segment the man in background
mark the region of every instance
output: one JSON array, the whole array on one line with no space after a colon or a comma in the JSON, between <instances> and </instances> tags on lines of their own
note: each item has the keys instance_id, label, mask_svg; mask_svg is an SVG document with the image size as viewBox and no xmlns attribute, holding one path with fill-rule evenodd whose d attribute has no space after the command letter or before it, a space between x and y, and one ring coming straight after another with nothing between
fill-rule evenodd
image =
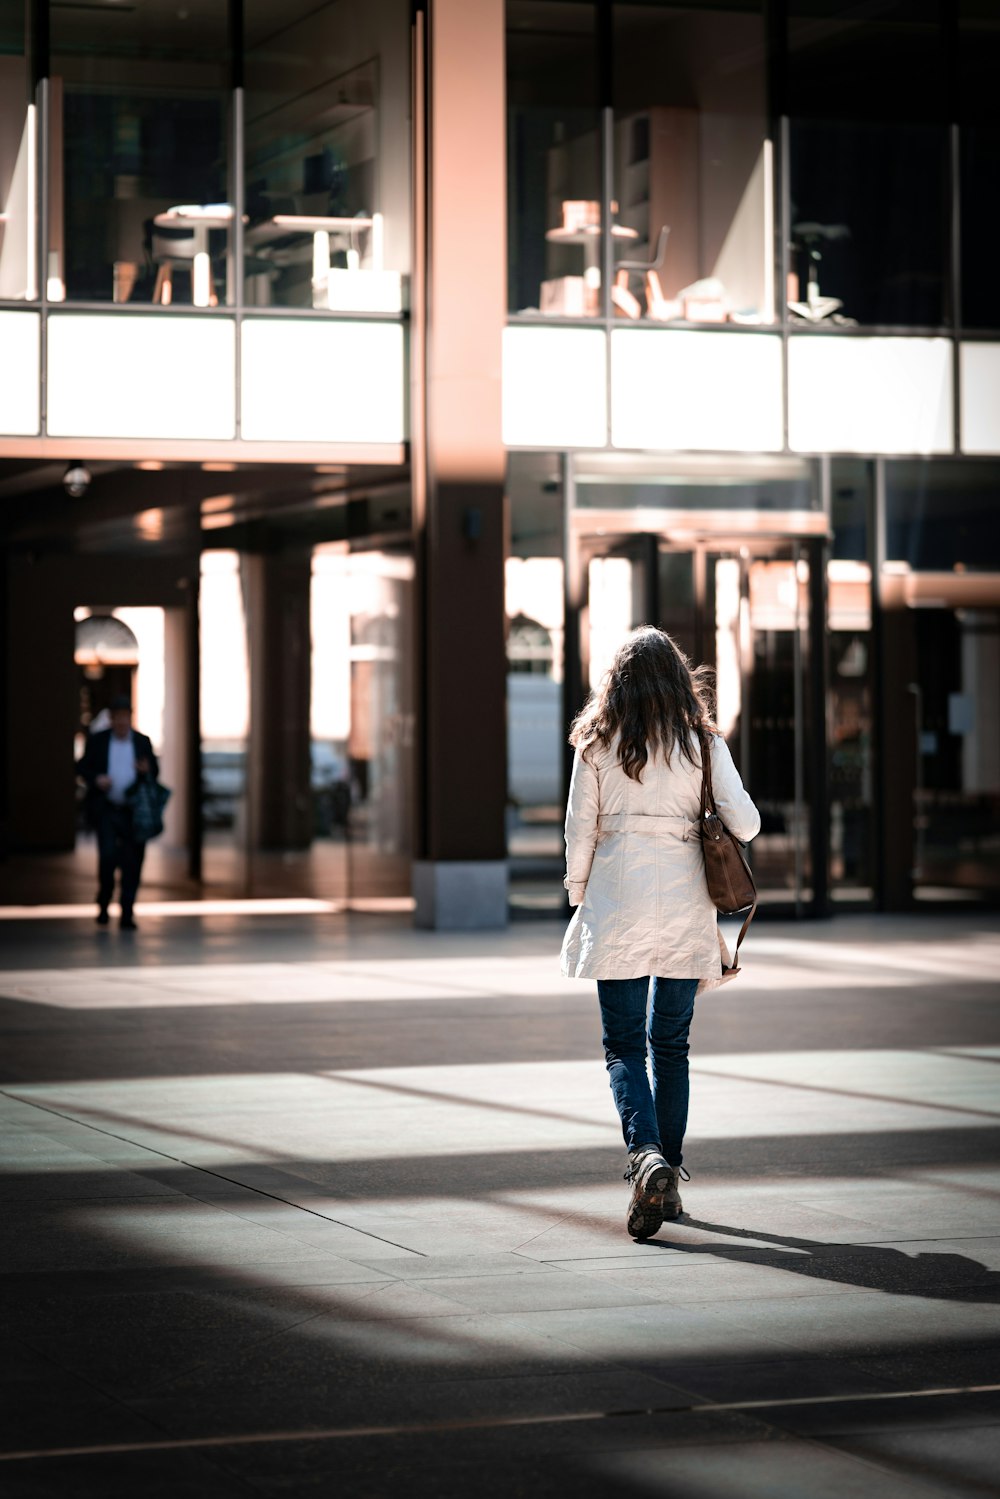
<instances>
[{"instance_id":1,"label":"man in background","mask_svg":"<svg viewBox=\"0 0 1000 1499\"><path fill-rule=\"evenodd\" d=\"M87 785L87 803L90 820L97 833L99 857L98 925L107 926L109 919L108 909L113 893L116 871L121 870L120 898L122 930L136 930L133 911L146 845L133 836L132 813L126 794L140 774L158 775L158 764L149 738L132 728L132 708L127 696L113 699L110 711L111 728L90 734L85 752L76 769Z\"/></svg>"}]
</instances>

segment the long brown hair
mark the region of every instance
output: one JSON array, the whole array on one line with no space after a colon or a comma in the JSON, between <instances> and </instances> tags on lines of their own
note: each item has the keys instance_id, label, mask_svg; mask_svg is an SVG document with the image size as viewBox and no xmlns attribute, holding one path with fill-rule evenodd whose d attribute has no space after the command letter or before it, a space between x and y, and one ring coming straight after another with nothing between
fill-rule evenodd
<instances>
[{"instance_id":1,"label":"long brown hair","mask_svg":"<svg viewBox=\"0 0 1000 1499\"><path fill-rule=\"evenodd\" d=\"M607 748L618 735L620 764L629 777L640 782L650 753L660 752L666 761L676 746L693 765L699 763L691 740L714 730L710 715L710 692L707 669L691 667L689 660L666 632L645 625L630 633L618 651L599 689L594 692L572 725L569 742L585 754L596 745Z\"/></svg>"}]
</instances>

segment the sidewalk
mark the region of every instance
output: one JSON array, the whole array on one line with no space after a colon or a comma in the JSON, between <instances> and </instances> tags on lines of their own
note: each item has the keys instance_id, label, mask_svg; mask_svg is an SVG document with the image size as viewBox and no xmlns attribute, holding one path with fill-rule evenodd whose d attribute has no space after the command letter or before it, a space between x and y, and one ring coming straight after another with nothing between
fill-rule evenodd
<instances>
[{"instance_id":1,"label":"sidewalk","mask_svg":"<svg viewBox=\"0 0 1000 1499\"><path fill-rule=\"evenodd\" d=\"M624 1233L623 1151L604 1072L593 985L560 980L556 958L561 927L537 921L494 935L426 935L389 916L142 916L137 937L64 919L0 922L2 1326L0 1487L5 1495L116 1499L325 1494L347 1499L667 1495L683 1499L908 1499L995 1494L1000 1464L1000 937L990 916L844 917L823 925L769 923L753 930L742 978L699 1002L693 1039L687 1218L638 1247Z\"/></svg>"}]
</instances>

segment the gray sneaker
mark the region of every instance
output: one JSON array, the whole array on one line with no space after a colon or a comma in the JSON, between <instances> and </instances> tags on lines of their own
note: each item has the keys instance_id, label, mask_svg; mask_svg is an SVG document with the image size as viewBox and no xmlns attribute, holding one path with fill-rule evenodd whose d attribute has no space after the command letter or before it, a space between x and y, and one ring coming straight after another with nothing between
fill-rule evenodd
<instances>
[{"instance_id":1,"label":"gray sneaker","mask_svg":"<svg viewBox=\"0 0 1000 1499\"><path fill-rule=\"evenodd\" d=\"M683 1212L683 1206L679 1192L679 1183L682 1179L685 1183L691 1179L685 1168L681 1167L669 1167L670 1180L663 1197L663 1216L664 1220L679 1218Z\"/></svg>"},{"instance_id":2,"label":"gray sneaker","mask_svg":"<svg viewBox=\"0 0 1000 1499\"><path fill-rule=\"evenodd\" d=\"M659 1229L664 1219L665 1195L673 1184L672 1169L656 1147L645 1147L631 1153L629 1165L625 1173L625 1180L631 1182L632 1187L627 1216L627 1231L634 1239L641 1240L653 1236Z\"/></svg>"},{"instance_id":3,"label":"gray sneaker","mask_svg":"<svg viewBox=\"0 0 1000 1499\"><path fill-rule=\"evenodd\" d=\"M628 1233L638 1241L654 1236L665 1220L677 1219L683 1211L679 1190L679 1180L691 1180L684 1167L671 1167L656 1147L648 1147L632 1153L625 1178L632 1183L627 1219Z\"/></svg>"}]
</instances>

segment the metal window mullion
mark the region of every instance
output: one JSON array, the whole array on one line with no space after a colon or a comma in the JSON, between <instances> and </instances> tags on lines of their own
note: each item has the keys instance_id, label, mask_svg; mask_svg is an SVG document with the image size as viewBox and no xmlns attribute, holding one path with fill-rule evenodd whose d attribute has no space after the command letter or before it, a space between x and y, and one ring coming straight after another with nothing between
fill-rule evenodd
<instances>
[{"instance_id":1,"label":"metal window mullion","mask_svg":"<svg viewBox=\"0 0 1000 1499\"><path fill-rule=\"evenodd\" d=\"M245 228L244 224L245 198L244 148L245 140L244 115L244 88L238 85L233 91L233 139L234 163L232 177L234 191L231 259L235 284L233 301L235 354L235 439L241 438L242 403L242 331L245 290Z\"/></svg>"},{"instance_id":2,"label":"metal window mullion","mask_svg":"<svg viewBox=\"0 0 1000 1499\"><path fill-rule=\"evenodd\" d=\"M803 621L801 595L802 591L798 573L802 552L801 544L797 541L793 544L792 553L795 588L795 628L793 632L793 735L794 757L794 896L796 917L801 917L803 904L804 841L805 831L804 734L803 652L802 645Z\"/></svg>"},{"instance_id":3,"label":"metal window mullion","mask_svg":"<svg viewBox=\"0 0 1000 1499\"><path fill-rule=\"evenodd\" d=\"M961 138L959 125L953 121L950 126L951 207L950 236L953 357L953 445L955 453L962 452L962 393L961 370L962 314L961 225Z\"/></svg>"},{"instance_id":4,"label":"metal window mullion","mask_svg":"<svg viewBox=\"0 0 1000 1499\"><path fill-rule=\"evenodd\" d=\"M40 382L39 395L40 435L45 438L47 431L48 334L49 309L48 290L48 272L50 225L50 207L49 203L51 142L50 115L50 90L48 76L42 76L37 85L37 137L38 143L37 204L28 210L35 213L38 226L38 241L34 258L35 274L39 282L36 288L40 310Z\"/></svg>"},{"instance_id":5,"label":"metal window mullion","mask_svg":"<svg viewBox=\"0 0 1000 1499\"><path fill-rule=\"evenodd\" d=\"M786 114L780 118L778 149L776 166L779 189L779 233L780 237L778 303L777 311L782 343L782 377L783 391L782 414L782 440L784 453L790 452L789 439L789 340L788 289L790 269L791 209L790 178L790 122Z\"/></svg>"},{"instance_id":6,"label":"metal window mullion","mask_svg":"<svg viewBox=\"0 0 1000 1499\"><path fill-rule=\"evenodd\" d=\"M613 220L612 207L614 188L613 152L614 148L614 113L609 104L601 109L601 234L600 238L601 316L609 325L612 318L611 288L614 270L612 227Z\"/></svg>"},{"instance_id":7,"label":"metal window mullion","mask_svg":"<svg viewBox=\"0 0 1000 1499\"><path fill-rule=\"evenodd\" d=\"M567 796L574 753L568 742L570 725L583 704L584 682L582 668L581 611L583 590L581 544L573 523L573 515L576 507L575 476L573 453L565 451L560 454L560 484L562 495L563 549L563 682L562 686L564 734L563 741L563 791Z\"/></svg>"}]
</instances>

